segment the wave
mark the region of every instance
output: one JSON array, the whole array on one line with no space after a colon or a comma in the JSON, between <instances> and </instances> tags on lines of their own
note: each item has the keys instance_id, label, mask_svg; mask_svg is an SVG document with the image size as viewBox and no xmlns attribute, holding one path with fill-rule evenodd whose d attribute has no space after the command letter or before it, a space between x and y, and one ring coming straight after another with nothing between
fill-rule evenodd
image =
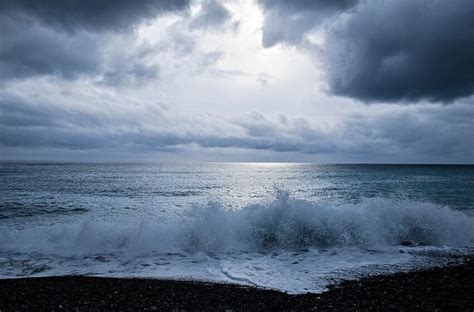
<instances>
[{"instance_id":1,"label":"wave","mask_svg":"<svg viewBox=\"0 0 474 312\"><path fill-rule=\"evenodd\" d=\"M209 253L243 251L264 253L277 250L326 249L337 247L379 248L399 245L404 242L415 244L435 246L466 247L474 247L474 218L464 213L431 203L380 198L364 199L360 204L346 204L334 206L324 202L315 202L291 198L288 193L279 191L273 200L265 203L249 205L238 209L228 209L224 205L214 202L199 206L195 205L180 215L164 215L153 217L124 217L82 220L66 224L45 225L19 229L12 226L0 226L0 251L35 252L58 254L108 253L122 252L134 253L145 253L202 252Z\"/></svg>"},{"instance_id":2,"label":"wave","mask_svg":"<svg viewBox=\"0 0 474 312\"><path fill-rule=\"evenodd\" d=\"M88 211L88 209L77 207L76 208L72 207L63 206L46 202L41 202L26 204L19 202L5 202L0 204L0 219L17 218L37 216L46 215L65 215L78 214L83 213Z\"/></svg>"}]
</instances>

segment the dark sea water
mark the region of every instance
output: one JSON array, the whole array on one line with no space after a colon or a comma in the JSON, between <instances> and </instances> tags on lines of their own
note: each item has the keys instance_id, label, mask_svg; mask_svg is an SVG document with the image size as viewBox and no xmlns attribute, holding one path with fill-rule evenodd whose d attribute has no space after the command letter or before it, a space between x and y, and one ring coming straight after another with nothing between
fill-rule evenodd
<instances>
[{"instance_id":1,"label":"dark sea water","mask_svg":"<svg viewBox=\"0 0 474 312\"><path fill-rule=\"evenodd\" d=\"M254 163L90 163L0 162L0 277L81 274L206 279L272 287L291 292L320 291L333 279L352 278L366 274L409 269L415 267L440 264L455 256L472 253L474 242L474 166L392 165L333 165ZM399 246L408 242L413 246Z\"/></svg>"}]
</instances>

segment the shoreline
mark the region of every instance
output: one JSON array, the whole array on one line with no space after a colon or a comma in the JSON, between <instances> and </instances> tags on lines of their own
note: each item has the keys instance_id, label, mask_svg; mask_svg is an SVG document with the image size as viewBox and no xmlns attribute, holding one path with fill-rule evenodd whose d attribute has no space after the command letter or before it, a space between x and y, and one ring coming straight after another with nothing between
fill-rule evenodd
<instances>
[{"instance_id":1,"label":"shoreline","mask_svg":"<svg viewBox=\"0 0 474 312\"><path fill-rule=\"evenodd\" d=\"M344 281L331 287L324 293L289 294L275 290L230 284L193 281L128 278L115 278L84 276L38 277L7 279L0 280L0 311L48 310L52 311L117 310L211 310L225 311L230 309L234 311L249 310L255 311L274 310L316 310L320 311L343 310L384 310L403 311L407 310L474 311L474 258L469 257L460 263L453 263L447 266L392 274L371 276L356 280Z\"/></svg>"}]
</instances>

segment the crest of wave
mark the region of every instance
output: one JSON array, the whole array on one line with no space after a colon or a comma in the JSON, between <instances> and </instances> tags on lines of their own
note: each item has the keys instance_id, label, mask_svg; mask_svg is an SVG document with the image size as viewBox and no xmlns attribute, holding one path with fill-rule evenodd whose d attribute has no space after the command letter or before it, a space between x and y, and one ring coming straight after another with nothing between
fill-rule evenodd
<instances>
[{"instance_id":1,"label":"crest of wave","mask_svg":"<svg viewBox=\"0 0 474 312\"><path fill-rule=\"evenodd\" d=\"M437 246L470 247L474 246L474 218L458 211L434 204L404 200L393 200L380 198L366 199L358 204L348 204L333 206L324 202L315 202L291 198L288 193L280 191L271 202L249 205L239 209L229 209L218 203L211 202L205 205L192 207L184 214L177 217L164 216L149 218L122 218L107 220L91 219L70 224L60 224L41 226L19 230L8 227L0 228L0 250L70 254L85 253L106 253L123 252L134 253L201 252L228 252L239 251L262 252L278 250L293 250L309 248L325 249L335 247L353 247L366 248L394 246L406 241L416 244Z\"/></svg>"}]
</instances>

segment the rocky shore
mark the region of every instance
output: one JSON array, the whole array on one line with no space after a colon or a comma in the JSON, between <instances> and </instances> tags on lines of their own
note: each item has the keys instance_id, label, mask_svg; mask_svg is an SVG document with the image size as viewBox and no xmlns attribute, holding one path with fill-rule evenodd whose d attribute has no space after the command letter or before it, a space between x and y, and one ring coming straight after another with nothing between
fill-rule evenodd
<instances>
[{"instance_id":1,"label":"rocky shore","mask_svg":"<svg viewBox=\"0 0 474 312\"><path fill-rule=\"evenodd\" d=\"M9 279L0 280L0 311L7 311L107 311L115 310L133 311L140 310L187 311L202 310L265 311L269 310L364 311L474 311L474 259L468 258L463 262L444 267L389 275L368 277L357 281L347 281L331 287L327 292L320 294L310 294L292 295L272 290L226 284L148 279L127 279L75 276Z\"/></svg>"}]
</instances>

